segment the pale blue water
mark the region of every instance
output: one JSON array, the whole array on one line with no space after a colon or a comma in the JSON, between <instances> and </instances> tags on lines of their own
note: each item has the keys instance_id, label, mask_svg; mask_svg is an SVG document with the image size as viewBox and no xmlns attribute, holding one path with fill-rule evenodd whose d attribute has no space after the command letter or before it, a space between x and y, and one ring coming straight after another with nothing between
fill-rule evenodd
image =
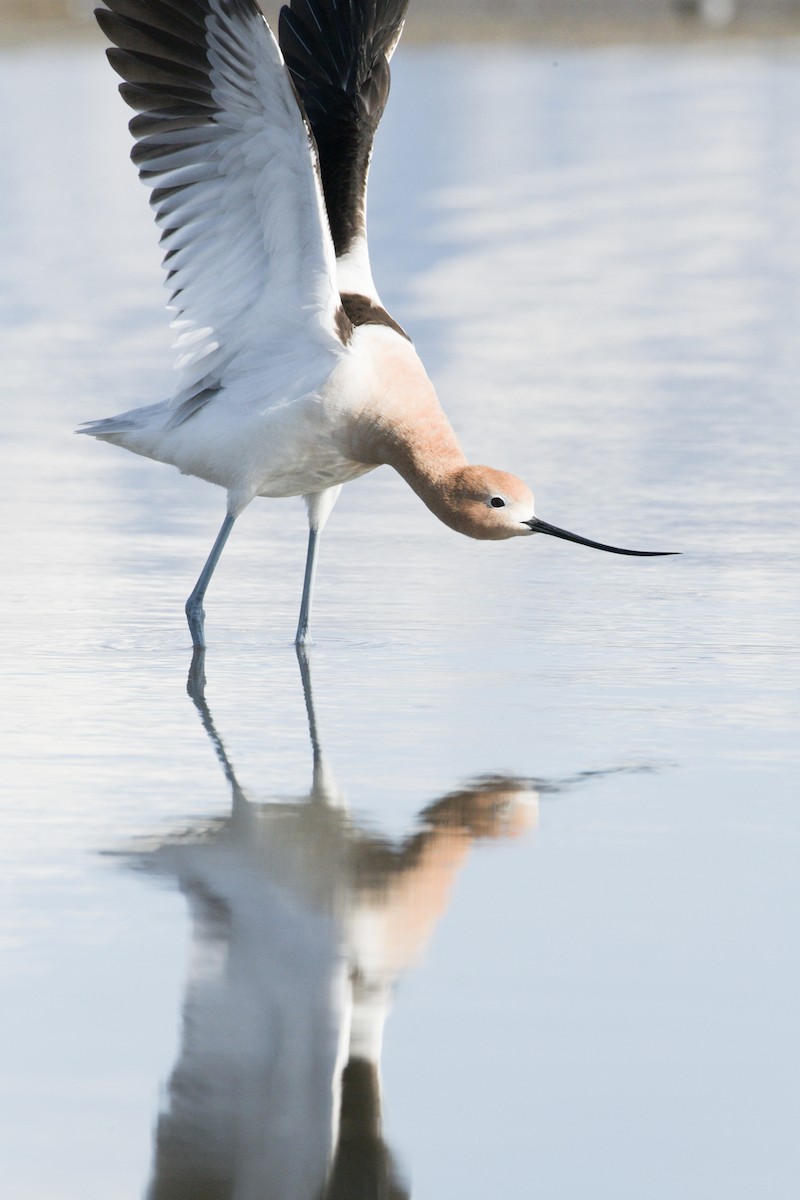
<instances>
[{"instance_id":1,"label":"pale blue water","mask_svg":"<svg viewBox=\"0 0 800 1200\"><path fill-rule=\"evenodd\" d=\"M76 423L161 397L169 388L169 340L147 199L127 161L126 114L98 45L3 52L0 219L4 512L2 905L2 1155L5 1191L16 1200L108 1200L201 1194L185 1171L216 1171L207 1196L314 1198L323 1182L347 1036L377 1039L378 1012L393 996L382 1055L383 1128L353 1156L355 1173L395 1158L394 1176L418 1198L540 1195L548 1200L794 1197L800 1184L798 669L800 48L751 44L723 50L401 50L372 176L373 263L386 304L413 334L469 454L529 479L541 517L603 541L683 552L677 559L622 560L543 538L487 548L453 536L387 471L347 488L325 534L310 672L326 775L311 802L312 755L293 636L306 536L301 503L254 504L241 520L208 596L207 727L184 690L190 652L182 607L223 513L222 494L165 468L71 436Z\"/></svg>"}]
</instances>

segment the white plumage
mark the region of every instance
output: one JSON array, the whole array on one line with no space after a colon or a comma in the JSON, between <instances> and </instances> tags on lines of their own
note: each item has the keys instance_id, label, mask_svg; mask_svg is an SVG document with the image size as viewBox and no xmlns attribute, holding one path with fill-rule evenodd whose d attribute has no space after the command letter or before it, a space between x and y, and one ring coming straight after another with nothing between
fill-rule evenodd
<instances>
[{"instance_id":1,"label":"white plumage","mask_svg":"<svg viewBox=\"0 0 800 1200\"><path fill-rule=\"evenodd\" d=\"M635 554L572 535L535 518L532 493L518 478L489 468L469 466L408 336L381 306L371 274L366 237L366 180L374 135L389 93L388 61L400 36L408 0L294 0L281 12L280 49L254 0L109 0L96 16L114 44L108 56L124 81L120 93L139 113L129 126L137 142L131 155L151 193L170 283L179 385L169 400L84 425L82 431L226 488L228 499L226 518L186 608L194 645L204 646L203 596L235 519L256 496L305 496L309 511L309 544L297 642L307 640L318 539L342 484L384 463L394 466L441 521L471 537L496 540L540 531L618 553Z\"/></svg>"}]
</instances>

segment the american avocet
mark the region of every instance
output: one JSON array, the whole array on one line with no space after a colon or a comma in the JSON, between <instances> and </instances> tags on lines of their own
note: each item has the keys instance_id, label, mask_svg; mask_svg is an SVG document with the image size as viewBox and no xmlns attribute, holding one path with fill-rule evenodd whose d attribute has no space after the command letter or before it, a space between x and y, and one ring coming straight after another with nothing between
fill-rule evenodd
<instances>
[{"instance_id":1,"label":"american avocet","mask_svg":"<svg viewBox=\"0 0 800 1200\"><path fill-rule=\"evenodd\" d=\"M125 101L139 113L129 124L136 142L131 156L152 193L175 314L178 386L172 399L84 425L82 431L228 489L227 514L185 609L194 645L204 646L204 594L236 518L255 497L304 496L308 507L309 541L296 642L307 641L319 537L343 484L385 463L397 470L435 515L451 528L472 538L496 540L540 532L617 554L655 555L602 544L555 527L535 516L533 494L516 476L483 466L469 465L407 334L382 306L371 275L366 236L366 183L373 138L390 90L388 63L402 29L409 0L294 0L281 10L278 46L255 0L108 0L97 20L115 47L107 51Z\"/></svg>"}]
</instances>

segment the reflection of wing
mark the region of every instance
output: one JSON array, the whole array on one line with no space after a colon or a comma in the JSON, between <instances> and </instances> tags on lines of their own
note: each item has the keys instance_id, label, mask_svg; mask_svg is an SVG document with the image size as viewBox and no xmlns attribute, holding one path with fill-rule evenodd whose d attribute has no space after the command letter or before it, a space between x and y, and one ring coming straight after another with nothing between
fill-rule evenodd
<instances>
[{"instance_id":1,"label":"reflection of wing","mask_svg":"<svg viewBox=\"0 0 800 1200\"><path fill-rule=\"evenodd\" d=\"M314 148L276 44L254 0L199 0L190 6L169 0L107 0L107 9L98 10L98 22L117 48L107 51L111 63L124 80L120 94L139 114L130 124L137 143L131 155L151 193L171 284L183 393L201 378L219 383L234 358L237 372L263 369L288 355L307 359L328 348L341 347L335 324L340 302L334 282L334 259L317 173Z\"/></svg>"},{"instance_id":2,"label":"reflection of wing","mask_svg":"<svg viewBox=\"0 0 800 1200\"><path fill-rule=\"evenodd\" d=\"M339 280L341 292L357 292L377 299L367 256L365 217L367 175L373 139L388 98L390 79L388 63L401 32L409 0L294 0L281 11L279 33L281 47L317 141L327 210L340 269Z\"/></svg>"}]
</instances>

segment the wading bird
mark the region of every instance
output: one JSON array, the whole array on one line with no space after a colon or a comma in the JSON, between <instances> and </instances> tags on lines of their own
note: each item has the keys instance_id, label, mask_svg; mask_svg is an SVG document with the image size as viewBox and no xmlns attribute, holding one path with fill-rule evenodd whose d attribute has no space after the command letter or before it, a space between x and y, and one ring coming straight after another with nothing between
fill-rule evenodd
<instances>
[{"instance_id":1,"label":"wading bird","mask_svg":"<svg viewBox=\"0 0 800 1200\"><path fill-rule=\"evenodd\" d=\"M122 80L120 94L138 114L129 125L136 142L131 157L152 194L175 315L178 385L172 399L84 425L82 431L221 486L229 494L225 518L185 610L195 648L205 645L203 598L235 519L255 497L304 496L309 512L309 541L296 642L307 641L319 537L343 484L385 463L396 469L439 520L461 534L488 541L542 533L617 554L652 555L593 542L536 518L532 491L512 474L468 463L409 338L380 302L371 274L366 235L366 184L372 144L389 92L389 60L399 38L409 0L294 0L280 12L278 45L254 0L109 0L95 15L114 46L106 53Z\"/></svg>"}]
</instances>

